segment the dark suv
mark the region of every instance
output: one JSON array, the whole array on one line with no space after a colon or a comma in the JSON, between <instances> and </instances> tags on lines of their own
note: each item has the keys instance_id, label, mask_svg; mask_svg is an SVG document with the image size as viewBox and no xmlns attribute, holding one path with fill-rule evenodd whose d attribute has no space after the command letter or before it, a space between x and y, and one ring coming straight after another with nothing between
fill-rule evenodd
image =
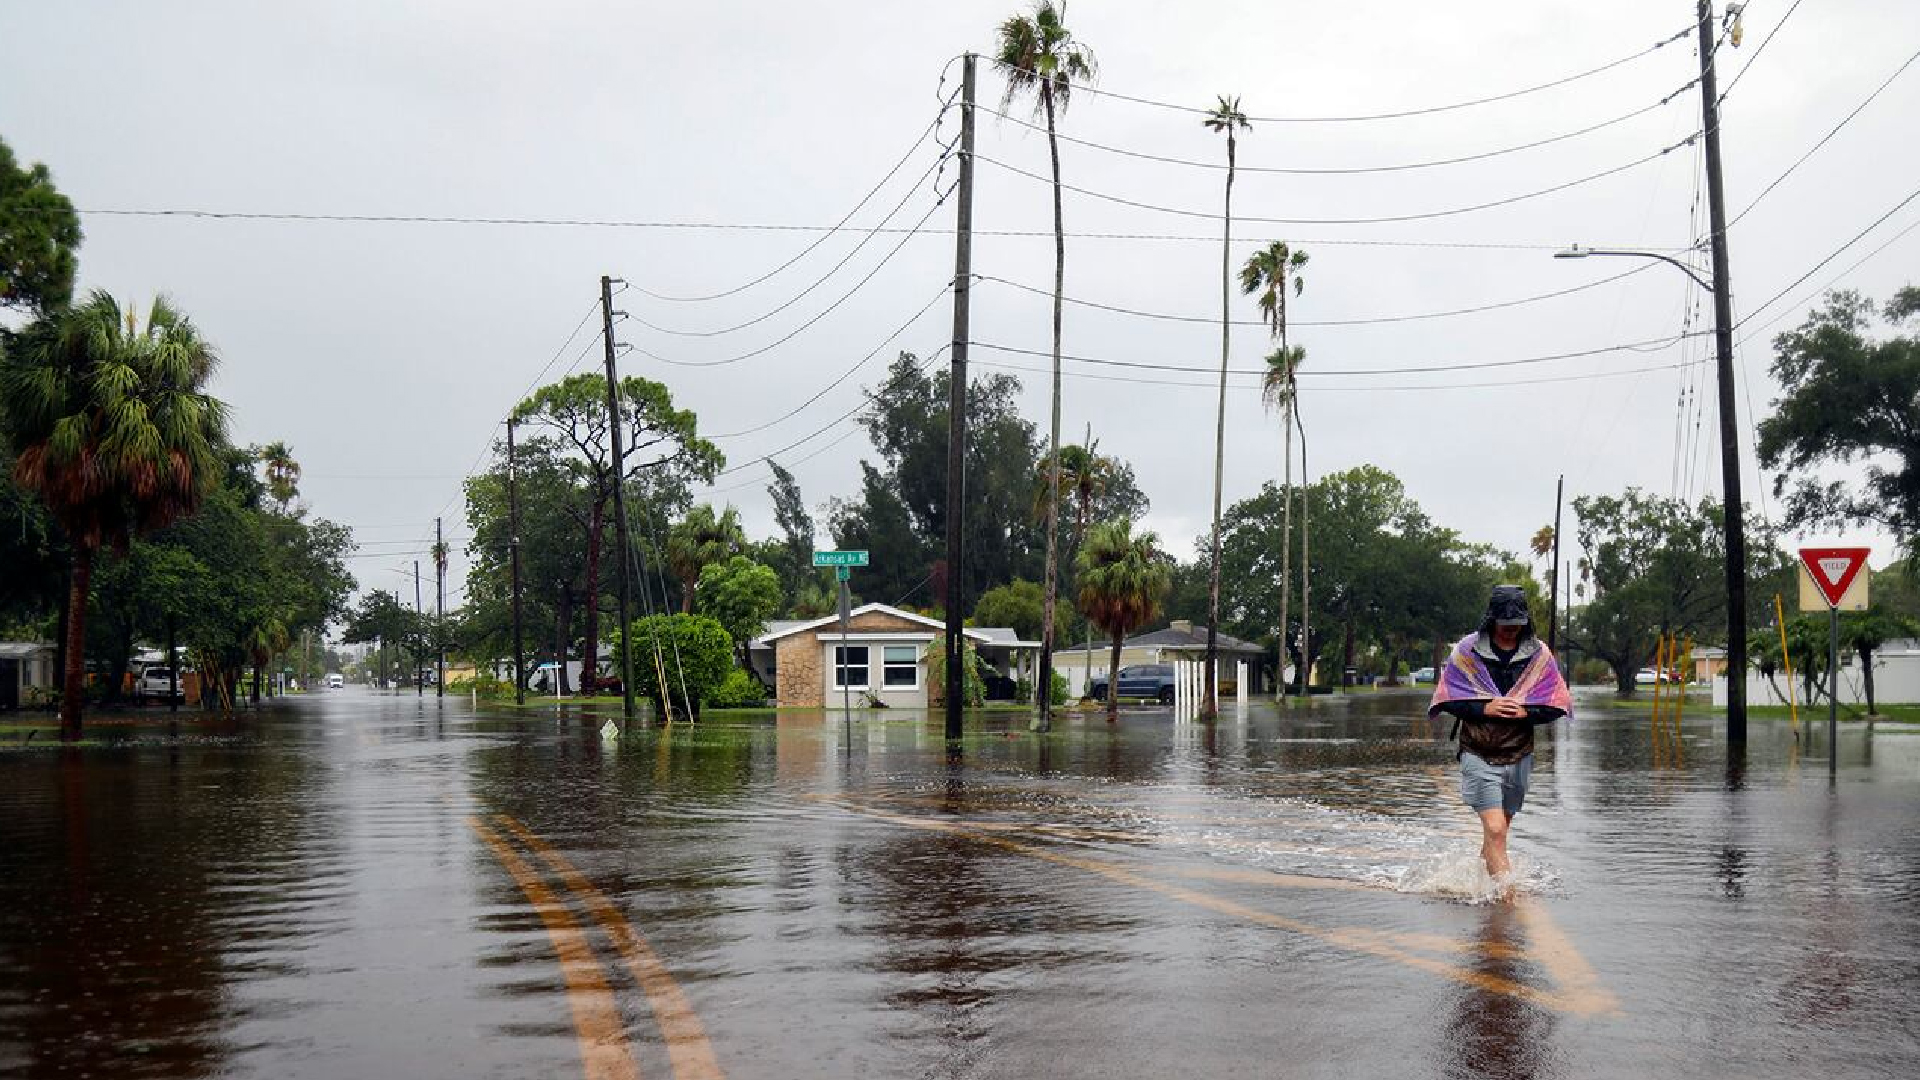
<instances>
[{"instance_id":1,"label":"dark suv","mask_svg":"<svg viewBox=\"0 0 1920 1080\"><path fill-rule=\"evenodd\" d=\"M1173 704L1175 695L1175 678L1173 665L1152 664L1123 667L1118 674L1118 694L1119 698L1148 699L1164 704ZM1093 680L1089 688L1089 696L1095 700L1107 700L1109 681L1108 676L1102 675Z\"/></svg>"}]
</instances>

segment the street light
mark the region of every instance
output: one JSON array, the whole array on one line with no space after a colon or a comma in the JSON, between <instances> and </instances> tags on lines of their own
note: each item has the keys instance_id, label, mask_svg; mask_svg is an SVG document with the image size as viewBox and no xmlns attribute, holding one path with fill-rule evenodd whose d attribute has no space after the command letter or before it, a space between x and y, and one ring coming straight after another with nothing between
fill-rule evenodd
<instances>
[{"instance_id":1,"label":"street light","mask_svg":"<svg viewBox=\"0 0 1920 1080\"><path fill-rule=\"evenodd\" d=\"M1684 262L1664 253L1626 249L1584 248L1576 245L1553 254L1559 260L1591 257L1633 257L1660 261L1675 267L1714 297L1720 439L1723 471L1723 527L1726 535L1725 578L1728 608L1727 625L1727 736L1729 743L1744 744L1746 737L1746 675L1747 671L1745 541L1739 465L1729 302L1724 288L1724 243L1715 245L1715 264L1720 273L1718 282L1709 281ZM1716 233L1723 236L1725 228L1716 224Z\"/></svg>"}]
</instances>

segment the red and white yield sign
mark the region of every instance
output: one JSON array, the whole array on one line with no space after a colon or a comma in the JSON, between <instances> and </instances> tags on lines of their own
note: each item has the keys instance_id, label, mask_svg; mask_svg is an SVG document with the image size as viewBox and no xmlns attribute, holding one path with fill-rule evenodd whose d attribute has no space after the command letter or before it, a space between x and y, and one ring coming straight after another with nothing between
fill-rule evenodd
<instances>
[{"instance_id":1,"label":"red and white yield sign","mask_svg":"<svg viewBox=\"0 0 1920 1080\"><path fill-rule=\"evenodd\" d=\"M1832 608L1840 607L1854 581L1866 564L1871 549L1860 547L1816 547L1799 549L1799 554L1812 582Z\"/></svg>"}]
</instances>

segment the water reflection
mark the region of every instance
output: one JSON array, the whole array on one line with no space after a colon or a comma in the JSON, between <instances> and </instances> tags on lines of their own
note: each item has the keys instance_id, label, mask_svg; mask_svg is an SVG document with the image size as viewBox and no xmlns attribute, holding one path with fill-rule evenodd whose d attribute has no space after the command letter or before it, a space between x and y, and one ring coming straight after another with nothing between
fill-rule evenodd
<instances>
[{"instance_id":1,"label":"water reflection","mask_svg":"<svg viewBox=\"0 0 1920 1080\"><path fill-rule=\"evenodd\" d=\"M1444 1071L1448 1077L1484 1077L1517 1080L1556 1075L1555 1018L1553 1011L1510 994L1491 991L1480 984L1460 983L1453 995L1444 1036L1446 1056ZM1517 905L1496 903L1482 909L1469 970L1485 979L1504 984L1533 985L1539 976L1525 960L1527 944Z\"/></svg>"}]
</instances>

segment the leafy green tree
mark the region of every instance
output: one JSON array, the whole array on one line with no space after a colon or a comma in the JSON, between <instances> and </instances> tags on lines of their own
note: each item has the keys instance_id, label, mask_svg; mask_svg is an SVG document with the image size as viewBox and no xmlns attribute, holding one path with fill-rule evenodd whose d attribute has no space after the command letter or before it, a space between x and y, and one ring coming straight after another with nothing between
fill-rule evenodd
<instances>
[{"instance_id":1,"label":"leafy green tree","mask_svg":"<svg viewBox=\"0 0 1920 1080\"><path fill-rule=\"evenodd\" d=\"M1719 503L1707 498L1694 505L1629 488L1622 496L1585 496L1574 500L1579 542L1584 553L1582 569L1593 589L1592 599L1576 614L1571 639L1582 652L1606 661L1613 670L1619 695L1626 698L1635 694L1635 673L1651 660L1659 633L1683 633L1714 642L1714 630L1725 625L1726 595L1724 585L1725 540ZM1751 581L1773 574L1783 560L1771 531L1761 527L1750 539L1748 576ZM1771 605L1771 595L1755 595L1745 622L1753 626L1758 608Z\"/></svg>"},{"instance_id":2,"label":"leafy green tree","mask_svg":"<svg viewBox=\"0 0 1920 1080\"><path fill-rule=\"evenodd\" d=\"M0 566L6 569L0 576L0 627L24 627L48 623L64 598L63 577L70 558L62 535L43 502L13 481L15 459L6 430L0 426ZM32 630L30 635L38 637L46 630ZM4 410L0 410L0 422L4 422Z\"/></svg>"},{"instance_id":3,"label":"leafy green tree","mask_svg":"<svg viewBox=\"0 0 1920 1080\"><path fill-rule=\"evenodd\" d=\"M0 405L15 452L14 480L41 498L66 535L72 550L63 697L61 703L62 739L77 740L81 734L84 676L84 626L94 555L103 547L123 547L133 535L150 531L194 512L218 476L216 448L224 439L226 408L203 389L216 363L215 352L186 317L164 300L155 300L142 331L134 313L98 291L84 304L31 328L11 345L0 373Z\"/></svg>"},{"instance_id":4,"label":"leafy green tree","mask_svg":"<svg viewBox=\"0 0 1920 1080\"><path fill-rule=\"evenodd\" d=\"M1852 649L1862 669L1863 685L1868 713L1876 713L1873 656L1888 640L1920 632L1920 621L1892 611L1877 603L1866 611L1844 613L1840 619L1841 643Z\"/></svg>"},{"instance_id":5,"label":"leafy green tree","mask_svg":"<svg viewBox=\"0 0 1920 1080\"><path fill-rule=\"evenodd\" d=\"M777 559L769 563L779 573L782 589L790 595L796 595L808 582L817 580L817 572L812 566L812 553L815 547L815 524L793 475L777 463L769 461L774 480L767 489L773 503L776 523L781 532Z\"/></svg>"},{"instance_id":6,"label":"leafy green tree","mask_svg":"<svg viewBox=\"0 0 1920 1080\"><path fill-rule=\"evenodd\" d=\"M526 626L550 628L527 639L529 671L541 659L564 662L577 638L580 609L585 606L585 563L582 539L590 523L591 492L568 461L564 448L550 435L519 440L515 453L520 516L519 537L522 567L523 619ZM467 520L471 531L468 600L460 634L467 647L489 660L511 654L511 562L513 533L509 513L505 441L496 446L493 468L466 483ZM572 689L562 663L559 692L570 693Z\"/></svg>"},{"instance_id":7,"label":"leafy green tree","mask_svg":"<svg viewBox=\"0 0 1920 1080\"><path fill-rule=\"evenodd\" d=\"M583 658L585 672L592 672L598 655L601 557L608 511L618 485L629 484L643 493L642 503L684 500L690 483L711 481L724 464L724 456L712 444L698 436L696 414L675 407L665 385L634 377L621 379L617 395L625 454L624 474L616 477L612 456L606 378L596 374L578 374L541 388L514 409L513 421L545 429L567 453L564 459L586 489ZM592 690L592 675L582 674L583 689Z\"/></svg>"},{"instance_id":8,"label":"leafy green tree","mask_svg":"<svg viewBox=\"0 0 1920 1080\"><path fill-rule=\"evenodd\" d=\"M733 639L741 667L749 667L748 651L751 640L765 631L766 623L781 610L782 596L778 575L770 568L741 555L735 555L726 561L707 564L700 573L698 596L701 613L718 621Z\"/></svg>"},{"instance_id":9,"label":"leafy green tree","mask_svg":"<svg viewBox=\"0 0 1920 1080\"><path fill-rule=\"evenodd\" d=\"M1061 363L1065 252L1061 176L1056 117L1068 108L1074 83L1090 83L1097 76L1097 64L1089 48L1074 39L1064 22L1064 5L1058 8L1049 0L1037 0L1031 15L1015 15L1001 22L993 54L1006 82L1002 111L1008 111L1016 97L1030 92L1036 96L1035 111L1044 115L1051 165L1056 260L1052 317L1052 391L1047 459L1054 472L1054 492L1050 501L1045 531L1045 596L1043 628L1049 636L1043 643L1041 668L1043 685L1047 684L1055 642L1051 639L1058 585L1058 543L1060 500L1061 400ZM1050 729L1050 704L1043 698L1037 730Z\"/></svg>"},{"instance_id":10,"label":"leafy green tree","mask_svg":"<svg viewBox=\"0 0 1920 1080\"><path fill-rule=\"evenodd\" d=\"M983 627L1010 627L1024 641L1041 641L1044 604L1043 590L1038 583L1023 579L1016 580L990 589L983 593L974 607L971 625ZM1065 608L1056 609L1055 639L1064 641L1071 632L1067 624Z\"/></svg>"},{"instance_id":11,"label":"leafy green tree","mask_svg":"<svg viewBox=\"0 0 1920 1080\"><path fill-rule=\"evenodd\" d=\"M860 419L880 457L879 467L864 461L860 498L829 503L828 527L838 547L870 550L872 565L854 570L850 584L855 593L888 603L914 594L946 570L941 562L947 518L946 489L949 376L944 367L928 376L911 354L902 354L890 368L886 380L870 394L875 403ZM961 605L968 611L981 590L991 584L1040 574L1039 543L1026 512L1040 447L1033 426L1019 414L1020 382L998 374L970 380L966 397L969 436L965 459L969 508L965 521L968 573L960 583Z\"/></svg>"},{"instance_id":12,"label":"leafy green tree","mask_svg":"<svg viewBox=\"0 0 1920 1080\"><path fill-rule=\"evenodd\" d=\"M702 504L692 508L683 520L669 529L665 547L665 559L668 567L681 585L682 614L692 612L706 567L726 561L742 552L747 544L737 510L730 506L717 515L711 505Z\"/></svg>"},{"instance_id":13,"label":"leafy green tree","mask_svg":"<svg viewBox=\"0 0 1920 1080\"><path fill-rule=\"evenodd\" d=\"M1125 635L1154 618L1172 583L1165 556L1159 551L1157 535L1150 531L1134 535L1130 521L1121 520L1100 524L1091 531L1078 559L1079 605L1094 623L1111 636L1110 672L1118 674ZM1108 722L1117 722L1117 678L1109 680Z\"/></svg>"},{"instance_id":14,"label":"leafy green tree","mask_svg":"<svg viewBox=\"0 0 1920 1080\"><path fill-rule=\"evenodd\" d=\"M1775 494L1784 497L1790 528L1872 522L1904 538L1920 534L1920 394L1920 336L1893 336L1875 342L1867 336L1874 322L1873 303L1854 291L1829 293L1824 307L1813 312L1799 328L1776 336L1771 372L1785 392L1774 404L1774 413L1757 424L1759 458L1766 468L1784 470L1775 480ZM1884 308L1885 320L1898 324L1920 312L1920 289L1909 286ZM1822 483L1804 474L1819 464L1852 466L1859 481Z\"/></svg>"},{"instance_id":15,"label":"leafy green tree","mask_svg":"<svg viewBox=\"0 0 1920 1080\"><path fill-rule=\"evenodd\" d=\"M633 665L636 692L651 699L661 717L677 715L699 720L700 704L721 686L731 671L736 670L732 638L718 620L702 615L676 614L647 616L632 623L631 633L615 635L616 656L631 643L636 650Z\"/></svg>"},{"instance_id":16,"label":"leafy green tree","mask_svg":"<svg viewBox=\"0 0 1920 1080\"><path fill-rule=\"evenodd\" d=\"M0 307L46 315L66 306L71 300L77 264L75 253L83 238L79 218L70 201L58 191L45 164L22 167L4 140L0 140Z\"/></svg>"}]
</instances>

